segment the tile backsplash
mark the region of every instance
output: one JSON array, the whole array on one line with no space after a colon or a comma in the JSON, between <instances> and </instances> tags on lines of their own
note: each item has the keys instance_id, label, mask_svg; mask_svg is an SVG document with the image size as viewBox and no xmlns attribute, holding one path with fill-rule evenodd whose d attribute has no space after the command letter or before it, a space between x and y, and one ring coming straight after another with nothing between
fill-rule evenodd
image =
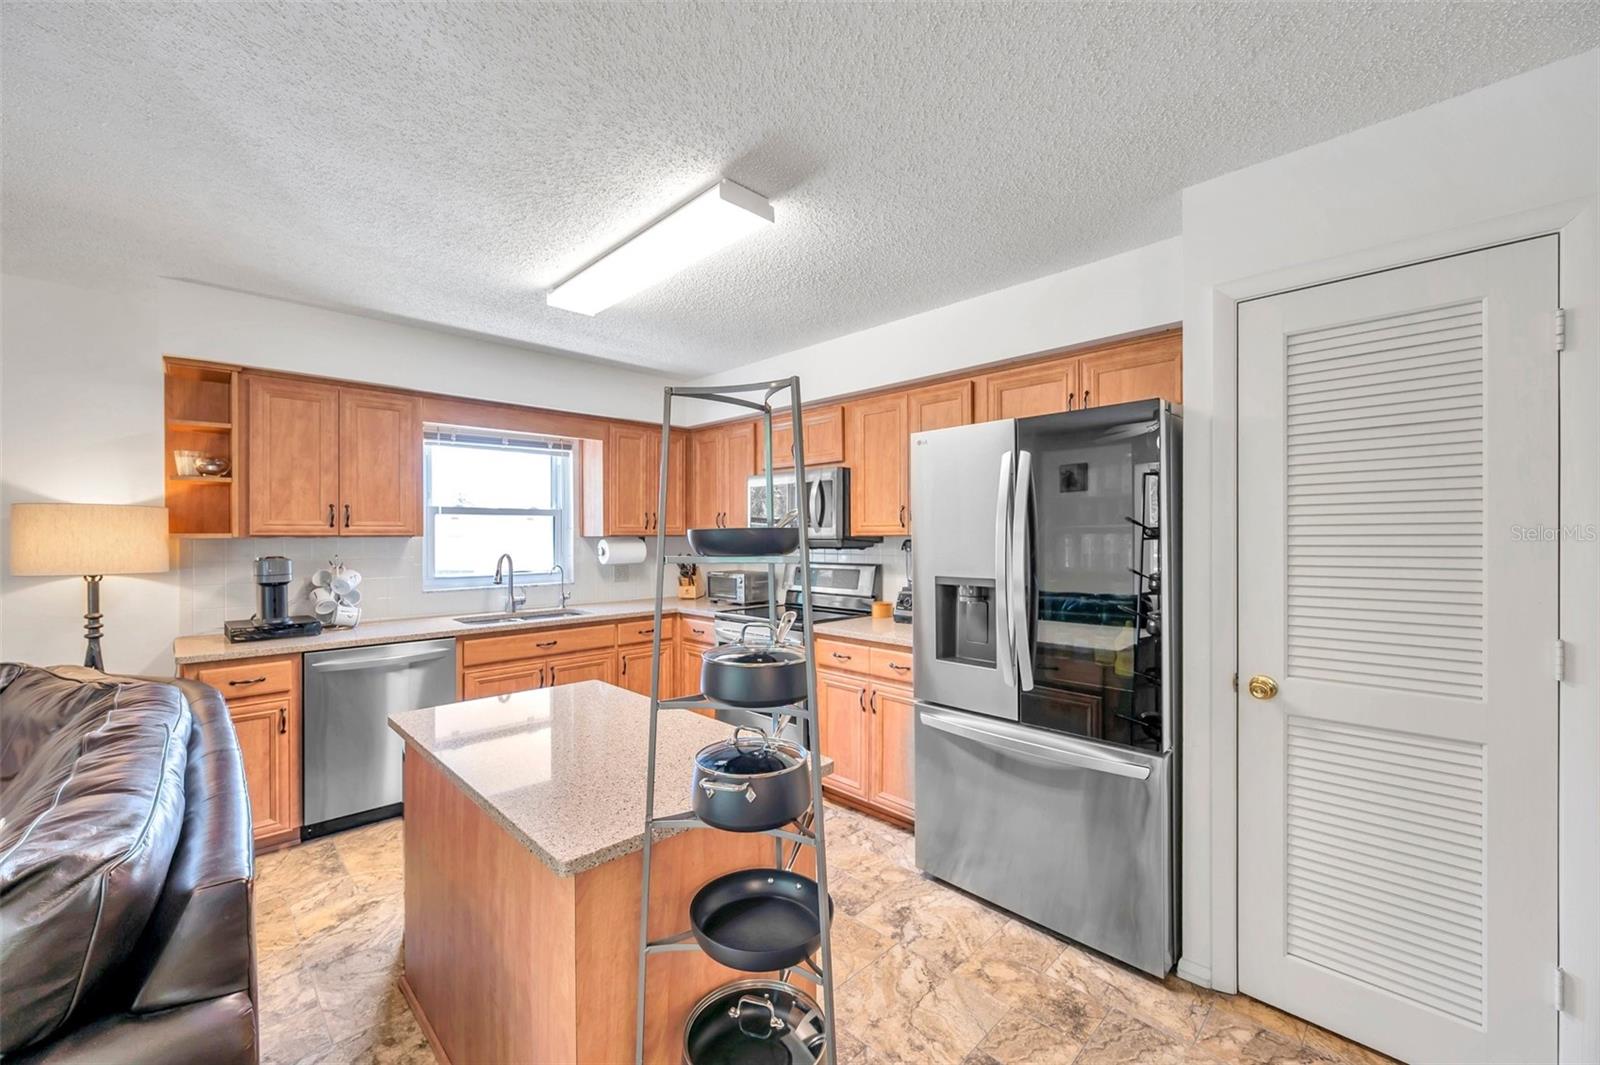
<instances>
[{"instance_id":1,"label":"tile backsplash","mask_svg":"<svg viewBox=\"0 0 1600 1065\"><path fill-rule=\"evenodd\" d=\"M247 619L256 613L257 593L252 561L260 555L285 555L293 561L294 579L290 587L290 612L310 615L310 577L335 557L362 574L362 620L478 613L503 608L505 589L495 588L426 592L422 588L422 539L382 537L294 538L183 540L179 541L180 618L185 635L220 632L224 620ZM597 540L581 538L575 544L575 571L570 588L574 604L643 598L653 594L654 540L647 537L647 560L630 566L600 566L595 554ZM900 548L901 540L893 539L871 549L812 552L816 560L881 564L882 571L881 597L891 602L906 579L908 557ZM554 584L527 587L528 606L555 605L559 594ZM687 540L668 537L668 553L687 553ZM676 571L669 568L666 578L669 595L676 582Z\"/></svg>"},{"instance_id":2,"label":"tile backsplash","mask_svg":"<svg viewBox=\"0 0 1600 1065\"><path fill-rule=\"evenodd\" d=\"M290 587L290 612L310 615L310 577L335 558L362 574L362 620L487 612L504 607L504 587L427 592L422 589L422 538L367 537L291 538L186 540L179 541L180 620L185 634L219 633L225 620L248 619L257 612L257 591L252 561L260 555L283 555L292 559L294 579ZM653 594L654 539L647 539L647 560L628 566L601 566L595 555L597 540L580 538L575 543L575 570L569 587L575 604L642 598ZM559 595L554 584L526 587L528 607L555 605ZM668 553L688 552L687 540L668 538ZM676 570L667 575L669 592L676 582Z\"/></svg>"}]
</instances>

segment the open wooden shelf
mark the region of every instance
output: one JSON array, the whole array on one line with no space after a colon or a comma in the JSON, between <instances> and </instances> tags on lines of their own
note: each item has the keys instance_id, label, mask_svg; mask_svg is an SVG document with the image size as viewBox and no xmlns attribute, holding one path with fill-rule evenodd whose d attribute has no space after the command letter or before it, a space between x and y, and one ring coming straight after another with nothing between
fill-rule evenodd
<instances>
[{"instance_id":1,"label":"open wooden shelf","mask_svg":"<svg viewBox=\"0 0 1600 1065\"><path fill-rule=\"evenodd\" d=\"M231 537L240 534L240 507L236 482L239 470L239 442L234 430L239 421L239 374L237 368L192 362L168 356L164 360L165 500L169 513L169 531L174 535L189 537ZM231 473L226 476L178 476L174 452L193 451L229 460Z\"/></svg>"}]
</instances>

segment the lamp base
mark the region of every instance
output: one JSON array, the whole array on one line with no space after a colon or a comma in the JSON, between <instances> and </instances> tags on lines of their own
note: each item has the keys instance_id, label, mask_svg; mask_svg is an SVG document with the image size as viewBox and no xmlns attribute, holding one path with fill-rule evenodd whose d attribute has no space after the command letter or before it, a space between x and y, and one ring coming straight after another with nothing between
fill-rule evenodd
<instances>
[{"instance_id":1,"label":"lamp base","mask_svg":"<svg viewBox=\"0 0 1600 1065\"><path fill-rule=\"evenodd\" d=\"M102 575L85 575L87 601L85 617L85 635L87 643L84 662L85 666L103 672L104 668L101 646L101 639L103 628L99 597Z\"/></svg>"}]
</instances>

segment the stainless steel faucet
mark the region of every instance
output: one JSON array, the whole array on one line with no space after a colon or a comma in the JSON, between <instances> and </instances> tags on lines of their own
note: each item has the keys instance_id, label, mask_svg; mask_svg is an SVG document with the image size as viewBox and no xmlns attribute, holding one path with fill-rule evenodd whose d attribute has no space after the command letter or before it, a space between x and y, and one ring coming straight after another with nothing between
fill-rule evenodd
<instances>
[{"instance_id":1,"label":"stainless steel faucet","mask_svg":"<svg viewBox=\"0 0 1600 1065\"><path fill-rule=\"evenodd\" d=\"M566 583L564 569L562 565L558 563L553 566L560 578L560 596L558 605L560 609L565 609L570 598L570 594L566 589Z\"/></svg>"},{"instance_id":2,"label":"stainless steel faucet","mask_svg":"<svg viewBox=\"0 0 1600 1065\"><path fill-rule=\"evenodd\" d=\"M503 553L497 561L493 582L496 586L502 583L502 573L504 569L504 577L507 587L506 613L515 613L521 604L516 594L514 579L514 563L509 553Z\"/></svg>"}]
</instances>

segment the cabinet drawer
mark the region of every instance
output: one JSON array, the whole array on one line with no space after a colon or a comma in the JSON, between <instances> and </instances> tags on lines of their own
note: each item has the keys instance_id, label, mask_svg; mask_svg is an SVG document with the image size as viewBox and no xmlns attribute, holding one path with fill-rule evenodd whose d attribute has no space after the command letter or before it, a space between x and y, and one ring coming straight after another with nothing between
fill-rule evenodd
<instances>
[{"instance_id":1,"label":"cabinet drawer","mask_svg":"<svg viewBox=\"0 0 1600 1065\"><path fill-rule=\"evenodd\" d=\"M617 639L617 625L605 624L556 629L545 629L501 636L472 638L461 641L461 665L467 667L489 663L548 657L572 652L615 647Z\"/></svg>"},{"instance_id":2,"label":"cabinet drawer","mask_svg":"<svg viewBox=\"0 0 1600 1065\"><path fill-rule=\"evenodd\" d=\"M869 672L869 649L863 645L818 637L815 642L818 669L844 670L864 674Z\"/></svg>"},{"instance_id":3,"label":"cabinet drawer","mask_svg":"<svg viewBox=\"0 0 1600 1065\"><path fill-rule=\"evenodd\" d=\"M715 644L715 638L713 621L708 618L683 616L679 618L679 634L685 640L692 642L704 644Z\"/></svg>"},{"instance_id":4,"label":"cabinet drawer","mask_svg":"<svg viewBox=\"0 0 1600 1065\"><path fill-rule=\"evenodd\" d=\"M618 641L619 645L647 644L653 642L654 624L652 619L644 618L620 622L618 626ZM676 618L670 616L662 618L662 641L664 645L674 639Z\"/></svg>"},{"instance_id":5,"label":"cabinet drawer","mask_svg":"<svg viewBox=\"0 0 1600 1065\"><path fill-rule=\"evenodd\" d=\"M909 685L912 675L912 653L908 650L900 650L884 647L874 646L869 649L869 670L872 676Z\"/></svg>"},{"instance_id":6,"label":"cabinet drawer","mask_svg":"<svg viewBox=\"0 0 1600 1065\"><path fill-rule=\"evenodd\" d=\"M292 692L299 666L299 656L290 657L251 659L206 665L195 667L192 675L200 681L218 689L231 702L244 698Z\"/></svg>"}]
</instances>

